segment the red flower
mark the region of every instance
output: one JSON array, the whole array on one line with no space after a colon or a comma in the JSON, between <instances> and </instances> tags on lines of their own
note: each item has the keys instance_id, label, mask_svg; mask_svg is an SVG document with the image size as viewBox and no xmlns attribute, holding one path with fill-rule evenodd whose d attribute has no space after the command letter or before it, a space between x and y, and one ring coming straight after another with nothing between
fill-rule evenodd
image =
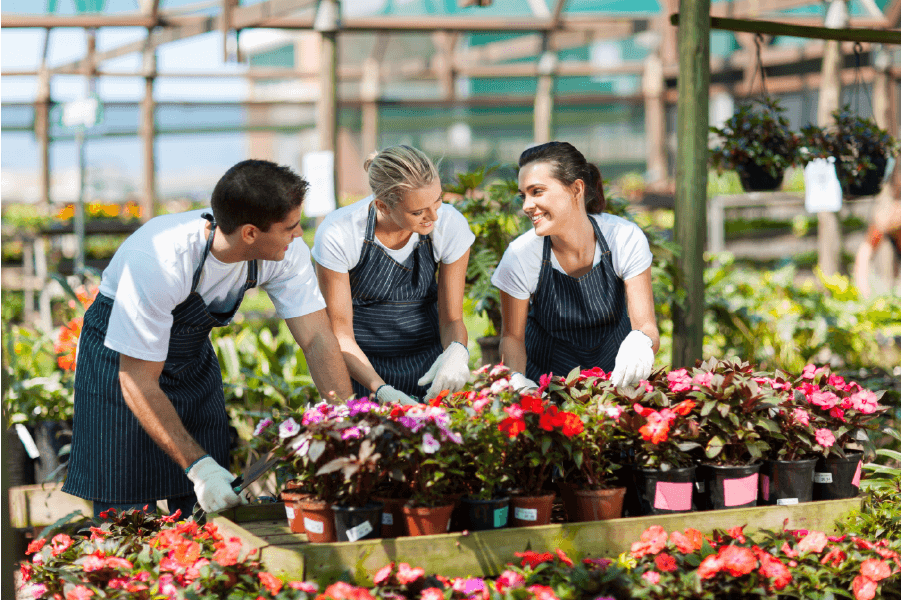
<instances>
[{"instance_id":1,"label":"red flower","mask_svg":"<svg viewBox=\"0 0 901 601\"><path fill-rule=\"evenodd\" d=\"M670 429L669 421L665 419L655 411L652 415L648 416L646 424L639 429L640 434L645 441L650 441L654 444L660 444L668 439L668 433Z\"/></svg>"},{"instance_id":2,"label":"red flower","mask_svg":"<svg viewBox=\"0 0 901 601\"><path fill-rule=\"evenodd\" d=\"M657 569L663 572L674 572L677 568L677 564L675 558L667 553L661 553L655 558L655 562Z\"/></svg>"},{"instance_id":3,"label":"red flower","mask_svg":"<svg viewBox=\"0 0 901 601\"><path fill-rule=\"evenodd\" d=\"M516 438L518 434L526 430L526 423L523 419L519 419L511 417L507 417L498 425L498 429L502 432L506 432L509 438Z\"/></svg>"},{"instance_id":4,"label":"red flower","mask_svg":"<svg viewBox=\"0 0 901 601\"><path fill-rule=\"evenodd\" d=\"M641 534L640 542L631 543L631 555L637 559L647 555L655 555L665 548L667 540L667 533L661 526L655 525L650 527Z\"/></svg>"},{"instance_id":5,"label":"red flower","mask_svg":"<svg viewBox=\"0 0 901 601\"><path fill-rule=\"evenodd\" d=\"M408 563L402 563L398 565L397 578L400 584L405 585L412 583L424 576L425 572L422 567L412 568Z\"/></svg>"},{"instance_id":6,"label":"red flower","mask_svg":"<svg viewBox=\"0 0 901 601\"><path fill-rule=\"evenodd\" d=\"M392 562L380 569L376 574L373 581L375 585L379 585L388 580L390 577L396 563Z\"/></svg>"},{"instance_id":7,"label":"red flower","mask_svg":"<svg viewBox=\"0 0 901 601\"><path fill-rule=\"evenodd\" d=\"M690 399L683 401L673 407L673 411L678 414L682 416L686 416L695 408L696 404L693 400Z\"/></svg>"},{"instance_id":8,"label":"red flower","mask_svg":"<svg viewBox=\"0 0 901 601\"><path fill-rule=\"evenodd\" d=\"M55 557L66 551L73 544L73 540L68 535L61 533L54 536L51 541L52 555Z\"/></svg>"},{"instance_id":9,"label":"red flower","mask_svg":"<svg viewBox=\"0 0 901 601\"><path fill-rule=\"evenodd\" d=\"M705 558L697 568L697 575L703 580L709 579L715 576L722 568L722 564L718 555L712 554Z\"/></svg>"},{"instance_id":10,"label":"red flower","mask_svg":"<svg viewBox=\"0 0 901 601\"><path fill-rule=\"evenodd\" d=\"M693 552L702 548L704 539L703 534L698 530L691 528L687 528L684 534L674 530L670 535L670 539L676 546L679 551L686 554Z\"/></svg>"},{"instance_id":11,"label":"red flower","mask_svg":"<svg viewBox=\"0 0 901 601\"><path fill-rule=\"evenodd\" d=\"M633 405L633 410L637 413L643 417L647 417L657 412L651 408L644 407L637 403L633 404Z\"/></svg>"},{"instance_id":12,"label":"red flower","mask_svg":"<svg viewBox=\"0 0 901 601\"><path fill-rule=\"evenodd\" d=\"M761 566L759 571L762 576L772 579L772 584L775 589L782 590L793 579L789 570L780 560L765 552L760 558Z\"/></svg>"},{"instance_id":13,"label":"red flower","mask_svg":"<svg viewBox=\"0 0 901 601\"><path fill-rule=\"evenodd\" d=\"M520 398L520 403L523 411L541 414L544 410L544 402L538 397L529 395L525 395Z\"/></svg>"},{"instance_id":14,"label":"red flower","mask_svg":"<svg viewBox=\"0 0 901 601\"><path fill-rule=\"evenodd\" d=\"M78 585L71 589L66 592L65 599L70 600L83 600L92 598L94 596L94 592L90 589L82 585Z\"/></svg>"},{"instance_id":15,"label":"red flower","mask_svg":"<svg viewBox=\"0 0 901 601\"><path fill-rule=\"evenodd\" d=\"M46 538L40 538L42 539L33 540L27 548L26 553L29 555L41 551L46 542Z\"/></svg>"},{"instance_id":16,"label":"red flower","mask_svg":"<svg viewBox=\"0 0 901 601\"><path fill-rule=\"evenodd\" d=\"M213 556L213 560L223 566L230 566L238 563L241 546L240 539L236 537L232 537L228 542L220 542L215 545L216 551Z\"/></svg>"},{"instance_id":17,"label":"red flower","mask_svg":"<svg viewBox=\"0 0 901 601\"><path fill-rule=\"evenodd\" d=\"M877 582L890 576L892 571L888 563L880 559L874 559L870 558L862 562L860 570L860 574Z\"/></svg>"},{"instance_id":18,"label":"red flower","mask_svg":"<svg viewBox=\"0 0 901 601\"><path fill-rule=\"evenodd\" d=\"M574 563L561 549L557 548L555 551L557 556L560 560L564 564L569 567L573 567Z\"/></svg>"},{"instance_id":19,"label":"red flower","mask_svg":"<svg viewBox=\"0 0 901 601\"><path fill-rule=\"evenodd\" d=\"M742 544L746 542L746 538L743 534L743 526L737 526L732 528L727 531L730 536L735 540Z\"/></svg>"},{"instance_id":20,"label":"red flower","mask_svg":"<svg viewBox=\"0 0 901 601\"><path fill-rule=\"evenodd\" d=\"M540 376L539 381L539 387L537 391L537 395L541 395L548 387L553 377L553 373L549 373Z\"/></svg>"},{"instance_id":21,"label":"red flower","mask_svg":"<svg viewBox=\"0 0 901 601\"><path fill-rule=\"evenodd\" d=\"M59 356L57 361L60 368L64 370L74 370L76 361L76 348L83 324L83 317L76 317L60 328L54 350Z\"/></svg>"},{"instance_id":22,"label":"red flower","mask_svg":"<svg viewBox=\"0 0 901 601\"><path fill-rule=\"evenodd\" d=\"M283 581L267 571L262 571L258 573L258 575L260 581L267 590L273 595L277 595L283 586Z\"/></svg>"},{"instance_id":23,"label":"red flower","mask_svg":"<svg viewBox=\"0 0 901 601\"><path fill-rule=\"evenodd\" d=\"M451 392L447 389L446 389L439 392L437 396L429 402L429 406L437 407L441 405L444 398L446 398Z\"/></svg>"},{"instance_id":24,"label":"red flower","mask_svg":"<svg viewBox=\"0 0 901 601\"><path fill-rule=\"evenodd\" d=\"M877 582L865 576L859 575L852 582L852 590L854 593L855 599L862 600L867 600L874 599L878 584Z\"/></svg>"},{"instance_id":25,"label":"red flower","mask_svg":"<svg viewBox=\"0 0 901 601\"><path fill-rule=\"evenodd\" d=\"M860 550L872 550L876 548L874 544L864 539L857 537L852 537L852 540L858 548Z\"/></svg>"},{"instance_id":26,"label":"red flower","mask_svg":"<svg viewBox=\"0 0 901 601\"><path fill-rule=\"evenodd\" d=\"M584 432L584 424L577 414L566 412L562 412L558 415L562 418L562 432L566 437L570 438Z\"/></svg>"},{"instance_id":27,"label":"red flower","mask_svg":"<svg viewBox=\"0 0 901 601\"><path fill-rule=\"evenodd\" d=\"M22 562L20 565L20 572L22 580L26 582L30 581L34 575L34 568L33 564L26 562Z\"/></svg>"},{"instance_id":28,"label":"red flower","mask_svg":"<svg viewBox=\"0 0 901 601\"><path fill-rule=\"evenodd\" d=\"M425 600L444 600L444 595L441 589L434 587L429 588L425 589L421 592L420 599Z\"/></svg>"},{"instance_id":29,"label":"red flower","mask_svg":"<svg viewBox=\"0 0 901 601\"><path fill-rule=\"evenodd\" d=\"M555 405L551 405L544 414L541 415L539 422L539 427L547 431L553 431L555 426L561 425L557 423L556 417L560 410Z\"/></svg>"},{"instance_id":30,"label":"red flower","mask_svg":"<svg viewBox=\"0 0 901 601\"><path fill-rule=\"evenodd\" d=\"M560 599L555 594L552 588L542 585L531 585L527 590L534 596L531 598L542 600L555 600Z\"/></svg>"},{"instance_id":31,"label":"red flower","mask_svg":"<svg viewBox=\"0 0 901 601\"><path fill-rule=\"evenodd\" d=\"M598 377L604 379L609 379L607 375L600 367L596 366L592 368L587 370L582 370L580 373L580 379L586 379L590 377Z\"/></svg>"},{"instance_id":32,"label":"red flower","mask_svg":"<svg viewBox=\"0 0 901 601\"><path fill-rule=\"evenodd\" d=\"M104 560L104 555L103 551L98 550L93 553L84 557L82 564L82 569L86 572L91 572L100 570L106 567L106 564Z\"/></svg>"},{"instance_id":33,"label":"red flower","mask_svg":"<svg viewBox=\"0 0 901 601\"><path fill-rule=\"evenodd\" d=\"M316 599L335 599L358 600L372 600L374 599L366 588L358 587L342 581L339 581L327 587L323 593Z\"/></svg>"},{"instance_id":34,"label":"red flower","mask_svg":"<svg viewBox=\"0 0 901 601\"><path fill-rule=\"evenodd\" d=\"M748 548L729 545L720 550L719 555L723 569L733 576L740 576L748 574L757 568L757 559L752 551Z\"/></svg>"},{"instance_id":35,"label":"red flower","mask_svg":"<svg viewBox=\"0 0 901 601\"><path fill-rule=\"evenodd\" d=\"M821 565L829 564L833 567L838 567L847 557L846 553L842 550L838 548L834 548L821 559Z\"/></svg>"},{"instance_id":36,"label":"red flower","mask_svg":"<svg viewBox=\"0 0 901 601\"><path fill-rule=\"evenodd\" d=\"M800 540L797 546L798 551L802 552L806 551L816 553L818 554L822 552L828 542L828 540L824 532L812 531Z\"/></svg>"},{"instance_id":37,"label":"red flower","mask_svg":"<svg viewBox=\"0 0 901 601\"><path fill-rule=\"evenodd\" d=\"M184 542L176 547L171 556L179 565L187 567L194 564L200 556L202 549L198 542L185 540Z\"/></svg>"},{"instance_id":38,"label":"red flower","mask_svg":"<svg viewBox=\"0 0 901 601\"><path fill-rule=\"evenodd\" d=\"M516 551L514 554L515 556L523 558L521 565L524 567L528 565L533 569L540 564L544 562L553 562L554 558L553 554L548 552L540 554L532 551L525 551L521 553Z\"/></svg>"}]
</instances>

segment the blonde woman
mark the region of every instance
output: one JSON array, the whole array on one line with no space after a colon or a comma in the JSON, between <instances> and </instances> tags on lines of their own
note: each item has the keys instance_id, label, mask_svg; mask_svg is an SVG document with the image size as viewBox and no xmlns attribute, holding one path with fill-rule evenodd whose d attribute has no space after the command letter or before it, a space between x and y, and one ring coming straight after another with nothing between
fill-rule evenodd
<instances>
[{"instance_id":1,"label":"blonde woman","mask_svg":"<svg viewBox=\"0 0 901 601\"><path fill-rule=\"evenodd\" d=\"M328 215L317 230L312 254L317 264L317 276L327 304L327 310L358 396L375 393L379 401L409 403L434 397L442 389L458 390L469 378L467 334L462 317L463 294L470 247L475 239L464 216L451 206L443 203L440 179L432 161L421 151L403 144L379 151L364 164L373 195Z\"/></svg>"}]
</instances>

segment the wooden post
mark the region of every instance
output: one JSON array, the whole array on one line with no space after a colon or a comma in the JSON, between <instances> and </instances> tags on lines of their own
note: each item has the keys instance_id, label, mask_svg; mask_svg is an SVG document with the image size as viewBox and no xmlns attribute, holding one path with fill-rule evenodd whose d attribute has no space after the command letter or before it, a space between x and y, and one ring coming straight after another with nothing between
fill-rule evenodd
<instances>
[{"instance_id":1,"label":"wooden post","mask_svg":"<svg viewBox=\"0 0 901 601\"><path fill-rule=\"evenodd\" d=\"M317 106L317 125L319 144L319 150L330 151L334 154L334 168L333 172L336 201L339 194L337 177L339 158L337 154L337 126L338 118L337 95L337 32L339 27L340 9L340 0L321 0L315 17L314 28L320 35L319 94Z\"/></svg>"},{"instance_id":2,"label":"wooden post","mask_svg":"<svg viewBox=\"0 0 901 601\"><path fill-rule=\"evenodd\" d=\"M680 0L678 106L678 139L675 208L675 240L681 247L678 265L677 289L682 287L686 294L684 307L673 306L673 353L672 364L674 368L693 365L703 354L703 321L705 305L704 288L704 261L703 254L705 245L708 150L707 146L709 122L708 103L710 76L709 40L710 36L710 0Z\"/></svg>"},{"instance_id":3,"label":"wooden post","mask_svg":"<svg viewBox=\"0 0 901 601\"><path fill-rule=\"evenodd\" d=\"M540 144L551 141L553 135L552 130L554 72L556 68L557 59L556 54L548 49L549 35L545 33L543 43L544 50L539 60L537 86L534 107L534 144Z\"/></svg>"},{"instance_id":4,"label":"wooden post","mask_svg":"<svg viewBox=\"0 0 901 601\"><path fill-rule=\"evenodd\" d=\"M842 62L841 41L826 41L823 55L822 70L817 119L820 126L827 126L833 122L832 112L841 107L841 76ZM838 212L818 212L818 265L827 277L839 272L841 266L842 236ZM828 0L824 26L837 29L848 27L849 18L846 0Z\"/></svg>"},{"instance_id":5,"label":"wooden post","mask_svg":"<svg viewBox=\"0 0 901 601\"><path fill-rule=\"evenodd\" d=\"M642 83L644 97L645 115L645 129L647 164L647 184L652 186L665 182L669 175L667 161L665 103L663 95L664 88L663 69L663 62L658 49L651 53L645 61Z\"/></svg>"},{"instance_id":6,"label":"wooden post","mask_svg":"<svg viewBox=\"0 0 901 601\"><path fill-rule=\"evenodd\" d=\"M898 117L896 112L897 106L894 96L895 84L890 70L892 63L891 56L883 45L873 46L871 51L875 57L873 62L876 72L872 90L874 119L878 125L894 135L897 131ZM875 250L874 259L874 267L880 281L892 285L894 278L895 257L889 240L884 239ZM874 211L886 210L895 202L893 180L900 172L896 162L894 173L890 175L874 204Z\"/></svg>"},{"instance_id":7,"label":"wooden post","mask_svg":"<svg viewBox=\"0 0 901 601\"><path fill-rule=\"evenodd\" d=\"M154 47L149 42L152 32L148 29L148 45L143 54L143 68L145 84L144 96L141 105L141 128L143 163L143 186L141 200L141 216L142 222L154 217L156 196L155 165L155 104L153 96L155 78L157 67L156 52Z\"/></svg>"},{"instance_id":8,"label":"wooden post","mask_svg":"<svg viewBox=\"0 0 901 601\"><path fill-rule=\"evenodd\" d=\"M378 149L378 100L380 93L380 62L369 56L364 62L363 78L361 84L362 115L361 132L361 154L365 157Z\"/></svg>"}]
</instances>

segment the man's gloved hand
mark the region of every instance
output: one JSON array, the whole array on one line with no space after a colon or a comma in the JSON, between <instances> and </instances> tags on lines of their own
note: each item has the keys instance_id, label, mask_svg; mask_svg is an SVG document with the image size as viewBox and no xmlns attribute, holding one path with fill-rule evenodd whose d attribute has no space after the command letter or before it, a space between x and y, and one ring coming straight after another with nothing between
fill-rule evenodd
<instances>
[{"instance_id":1,"label":"man's gloved hand","mask_svg":"<svg viewBox=\"0 0 901 601\"><path fill-rule=\"evenodd\" d=\"M509 379L511 387L518 392L525 390L538 389L538 384L527 378L521 372L514 372Z\"/></svg>"},{"instance_id":2,"label":"man's gloved hand","mask_svg":"<svg viewBox=\"0 0 901 601\"><path fill-rule=\"evenodd\" d=\"M649 376L652 370L654 361L653 343L650 337L638 330L632 330L620 345L615 362L615 366L610 378L611 383L616 387L632 386Z\"/></svg>"},{"instance_id":3,"label":"man's gloved hand","mask_svg":"<svg viewBox=\"0 0 901 601\"><path fill-rule=\"evenodd\" d=\"M376 390L376 396L379 402L384 403L399 403L403 405L409 405L420 404L416 400L402 392L387 384L384 384Z\"/></svg>"},{"instance_id":4,"label":"man's gloved hand","mask_svg":"<svg viewBox=\"0 0 901 601\"><path fill-rule=\"evenodd\" d=\"M221 466L211 456L207 455L197 461L187 470L186 475L194 484L194 490L201 508L207 513L215 513L231 507L246 504L247 500L234 492L230 483L236 478L229 471Z\"/></svg>"},{"instance_id":5,"label":"man's gloved hand","mask_svg":"<svg viewBox=\"0 0 901 601\"><path fill-rule=\"evenodd\" d=\"M425 400L434 398L437 394L446 389L456 393L468 380L471 373L468 366L469 356L468 349L460 342L454 341L438 356L429 370L418 382L419 386L431 385L426 394Z\"/></svg>"}]
</instances>

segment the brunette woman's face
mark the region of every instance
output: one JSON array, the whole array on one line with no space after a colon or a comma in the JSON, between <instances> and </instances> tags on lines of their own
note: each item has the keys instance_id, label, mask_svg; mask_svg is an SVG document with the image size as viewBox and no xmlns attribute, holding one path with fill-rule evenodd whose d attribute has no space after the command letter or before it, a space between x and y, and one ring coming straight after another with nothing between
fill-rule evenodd
<instances>
[{"instance_id":1,"label":"brunette woman's face","mask_svg":"<svg viewBox=\"0 0 901 601\"><path fill-rule=\"evenodd\" d=\"M427 235L433 231L438 218L438 211L442 205L442 198L443 194L440 181L436 179L432 184L405 192L401 201L393 208L387 208L386 215L403 230L409 231L422 235Z\"/></svg>"},{"instance_id":2,"label":"brunette woman's face","mask_svg":"<svg viewBox=\"0 0 901 601\"><path fill-rule=\"evenodd\" d=\"M542 236L558 234L568 227L573 219L580 216L580 205L584 208L584 183L577 179L572 186L568 186L554 177L552 173L553 169L551 163L535 161L520 168L518 181L520 195L523 200L523 210L531 220L537 235Z\"/></svg>"}]
</instances>

